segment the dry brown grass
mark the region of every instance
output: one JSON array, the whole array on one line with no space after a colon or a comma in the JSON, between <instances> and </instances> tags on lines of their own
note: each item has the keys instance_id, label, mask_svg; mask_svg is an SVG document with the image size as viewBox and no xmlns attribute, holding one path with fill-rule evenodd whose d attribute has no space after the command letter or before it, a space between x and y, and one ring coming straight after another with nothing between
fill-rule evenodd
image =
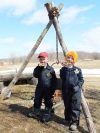
<instances>
[{"instance_id":1,"label":"dry brown grass","mask_svg":"<svg viewBox=\"0 0 100 133\"><path fill-rule=\"evenodd\" d=\"M30 99L34 96L35 86L31 85L16 85L12 90L12 97L9 99L4 101L0 101L0 133L48 133L69 133L68 126L67 127L63 121L64 115L63 116L64 107L63 105L56 109L56 115L53 120L54 121L49 122L46 124L44 124L32 118L28 118L27 115L29 111L29 109L32 105L32 99ZM91 113L93 117L94 122L98 133L100 132L100 89L100 78L85 78L85 82L83 87L85 88L85 95L87 99ZM79 61L76 65L82 68L100 68L100 60L93 60L89 61ZM79 131L81 133L88 133L86 123L82 112L81 114L80 126ZM14 65L8 66L10 65L0 66L0 70L6 69L10 69L20 67L21 64L16 64L18 65ZM37 63L29 63L28 66L33 66L33 67L37 65ZM55 67L62 67L59 65L55 65ZM52 64L52 62L49 63Z\"/></svg>"},{"instance_id":2,"label":"dry brown grass","mask_svg":"<svg viewBox=\"0 0 100 133\"><path fill-rule=\"evenodd\" d=\"M48 133L69 133L68 126L67 127L63 121L64 116L63 114L64 110L64 106L62 105L58 107L55 111L56 112L56 116L52 119L54 120L49 122L45 124L44 124L32 118L28 118L27 115L29 111L29 109L32 105L32 96L34 96L35 86L31 85L16 85L12 90L12 96L10 99L3 101L0 102L0 133ZM98 133L100 132L100 96L100 86L98 86L100 82L100 78L85 78L84 89L85 87L85 95L87 99L91 113L93 117L94 122ZM80 126L79 131L81 133L88 133L86 123L82 112L81 114ZM96 82L91 82L94 81Z\"/></svg>"},{"instance_id":3,"label":"dry brown grass","mask_svg":"<svg viewBox=\"0 0 100 133\"><path fill-rule=\"evenodd\" d=\"M99 70L100 66L100 60L80 60L75 64L81 68L87 68L85 69L92 68L98 68Z\"/></svg>"}]
</instances>

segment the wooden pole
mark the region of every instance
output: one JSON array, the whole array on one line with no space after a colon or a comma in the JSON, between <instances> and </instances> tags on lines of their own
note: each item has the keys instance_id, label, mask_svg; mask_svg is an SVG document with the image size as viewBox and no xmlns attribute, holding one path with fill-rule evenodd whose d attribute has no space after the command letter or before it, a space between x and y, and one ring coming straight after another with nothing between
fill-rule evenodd
<instances>
[{"instance_id":1,"label":"wooden pole","mask_svg":"<svg viewBox=\"0 0 100 133\"><path fill-rule=\"evenodd\" d=\"M62 50L65 57L67 51L68 51L64 41L63 38L59 24L58 19L57 21L57 17L54 17L52 21L53 21L53 24L57 34L58 38L59 41L62 48ZM49 14L51 10L52 5L51 7L52 4L50 3L46 3L45 5L48 12Z\"/></svg>"},{"instance_id":2,"label":"wooden pole","mask_svg":"<svg viewBox=\"0 0 100 133\"><path fill-rule=\"evenodd\" d=\"M89 133L96 133L96 130L92 119L91 114L88 107L87 103L82 91L81 90L82 100L82 104L81 102L82 107L85 117L87 124L87 128L88 126ZM55 29L58 36L59 41L63 51L64 56L65 56L67 51L68 51L64 42L63 38L59 24L58 19L57 21L57 17L54 17L53 20L53 24ZM48 5L50 4L48 3L45 4L45 5L47 9L48 13L50 13L50 9L51 10ZM58 105L59 107L59 104Z\"/></svg>"},{"instance_id":3,"label":"wooden pole","mask_svg":"<svg viewBox=\"0 0 100 133\"><path fill-rule=\"evenodd\" d=\"M64 41L63 38L59 24L58 19L55 17L53 21L53 24L55 29L58 36L58 39L62 48L64 56L66 56L66 53L68 50Z\"/></svg>"},{"instance_id":4,"label":"wooden pole","mask_svg":"<svg viewBox=\"0 0 100 133\"><path fill-rule=\"evenodd\" d=\"M89 110L88 105L82 91L81 92L81 96L82 98L81 103L83 111L87 125L89 132L90 133L96 133L96 131L93 121L91 114Z\"/></svg>"},{"instance_id":5,"label":"wooden pole","mask_svg":"<svg viewBox=\"0 0 100 133\"><path fill-rule=\"evenodd\" d=\"M11 81L12 81L13 77L14 79L15 73L7 73L6 75L6 72L5 75L3 74L4 75L0 75L0 82ZM25 73L21 74L22 75L18 78L21 79L24 80L22 79L32 78L33 77L32 73Z\"/></svg>"}]
</instances>

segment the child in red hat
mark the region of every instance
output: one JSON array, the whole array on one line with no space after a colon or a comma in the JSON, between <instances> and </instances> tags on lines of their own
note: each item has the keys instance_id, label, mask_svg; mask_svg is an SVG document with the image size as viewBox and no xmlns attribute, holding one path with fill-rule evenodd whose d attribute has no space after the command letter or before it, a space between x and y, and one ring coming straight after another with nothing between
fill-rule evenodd
<instances>
[{"instance_id":1,"label":"child in red hat","mask_svg":"<svg viewBox=\"0 0 100 133\"><path fill-rule=\"evenodd\" d=\"M53 68L54 67L49 66L48 61L48 53L44 52L41 52L38 56L39 62L38 66L34 69L33 76L38 79L38 83L36 87L35 94L33 109L33 112L29 115L35 117L40 117L41 111L42 98L43 99L44 99L45 108L45 112L42 118L42 121L45 122L49 121L52 117L52 108L53 104L52 97L53 97L56 86L56 77L55 72Z\"/></svg>"}]
</instances>

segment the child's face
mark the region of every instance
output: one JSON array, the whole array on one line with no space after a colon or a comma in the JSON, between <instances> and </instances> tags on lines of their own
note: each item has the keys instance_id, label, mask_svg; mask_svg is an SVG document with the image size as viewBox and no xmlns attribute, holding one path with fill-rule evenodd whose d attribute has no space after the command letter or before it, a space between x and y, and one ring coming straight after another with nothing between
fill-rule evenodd
<instances>
[{"instance_id":1,"label":"child's face","mask_svg":"<svg viewBox=\"0 0 100 133\"><path fill-rule=\"evenodd\" d=\"M48 61L48 57L41 57L40 56L39 61L41 64L46 64Z\"/></svg>"},{"instance_id":2,"label":"child's face","mask_svg":"<svg viewBox=\"0 0 100 133\"><path fill-rule=\"evenodd\" d=\"M74 60L72 56L68 56L66 60L68 65L73 65L74 64Z\"/></svg>"}]
</instances>

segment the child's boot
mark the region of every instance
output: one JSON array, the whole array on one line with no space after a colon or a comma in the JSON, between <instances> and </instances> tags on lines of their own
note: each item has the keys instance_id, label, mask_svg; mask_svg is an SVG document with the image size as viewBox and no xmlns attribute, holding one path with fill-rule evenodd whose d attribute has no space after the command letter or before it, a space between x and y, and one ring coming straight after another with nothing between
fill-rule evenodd
<instances>
[{"instance_id":1,"label":"child's boot","mask_svg":"<svg viewBox=\"0 0 100 133\"><path fill-rule=\"evenodd\" d=\"M33 111L29 113L29 117L39 117L40 115L40 108L35 108L31 110Z\"/></svg>"},{"instance_id":2,"label":"child's boot","mask_svg":"<svg viewBox=\"0 0 100 133\"><path fill-rule=\"evenodd\" d=\"M78 129L78 121L74 122L73 121L70 125L69 129L72 131L77 131Z\"/></svg>"},{"instance_id":3,"label":"child's boot","mask_svg":"<svg viewBox=\"0 0 100 133\"><path fill-rule=\"evenodd\" d=\"M47 122L51 120L52 118L52 113L53 113L51 108L46 108L45 110L45 114L43 115L42 122Z\"/></svg>"}]
</instances>

